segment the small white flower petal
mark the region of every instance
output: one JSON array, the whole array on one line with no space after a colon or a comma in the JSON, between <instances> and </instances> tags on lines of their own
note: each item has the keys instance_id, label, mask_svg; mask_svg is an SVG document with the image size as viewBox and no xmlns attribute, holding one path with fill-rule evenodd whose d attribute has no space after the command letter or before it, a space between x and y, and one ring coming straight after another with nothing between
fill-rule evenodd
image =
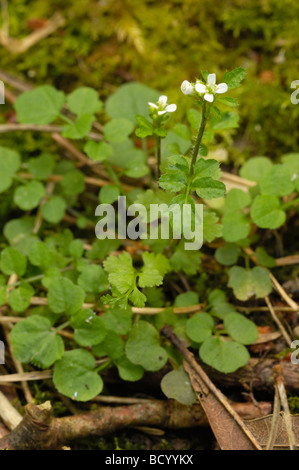
<instances>
[{"instance_id":1,"label":"small white flower petal","mask_svg":"<svg viewBox=\"0 0 299 470\"><path fill-rule=\"evenodd\" d=\"M189 82L190 81L184 80L181 85L181 89L182 93L186 95L190 95L194 93L194 90L193 85Z\"/></svg>"},{"instance_id":2,"label":"small white flower petal","mask_svg":"<svg viewBox=\"0 0 299 470\"><path fill-rule=\"evenodd\" d=\"M166 104L167 102L167 98L168 100L167 96L163 95L162 94L159 98L159 101L158 99L159 104Z\"/></svg>"},{"instance_id":3,"label":"small white flower petal","mask_svg":"<svg viewBox=\"0 0 299 470\"><path fill-rule=\"evenodd\" d=\"M209 102L213 102L214 100L214 95L209 93L207 93L204 95L204 99Z\"/></svg>"},{"instance_id":4,"label":"small white flower petal","mask_svg":"<svg viewBox=\"0 0 299 470\"><path fill-rule=\"evenodd\" d=\"M158 111L158 115L162 115L166 113L166 110L160 110L162 111Z\"/></svg>"},{"instance_id":5,"label":"small white flower petal","mask_svg":"<svg viewBox=\"0 0 299 470\"><path fill-rule=\"evenodd\" d=\"M177 108L176 104L171 104L167 106L165 110L167 112L175 112Z\"/></svg>"},{"instance_id":6,"label":"small white flower petal","mask_svg":"<svg viewBox=\"0 0 299 470\"><path fill-rule=\"evenodd\" d=\"M200 83L197 83L195 86L195 90L199 93L206 93L207 89L205 85Z\"/></svg>"},{"instance_id":7,"label":"small white flower petal","mask_svg":"<svg viewBox=\"0 0 299 470\"><path fill-rule=\"evenodd\" d=\"M220 84L216 86L215 94L216 93L221 94L227 92L228 88L228 85L225 83L220 83Z\"/></svg>"},{"instance_id":8,"label":"small white flower petal","mask_svg":"<svg viewBox=\"0 0 299 470\"><path fill-rule=\"evenodd\" d=\"M216 75L214 72L213 74L209 74L207 78L207 82L209 86L217 84L216 83Z\"/></svg>"},{"instance_id":9,"label":"small white flower petal","mask_svg":"<svg viewBox=\"0 0 299 470\"><path fill-rule=\"evenodd\" d=\"M152 108L158 109L157 108L159 107L157 105L151 102L148 102L148 105Z\"/></svg>"}]
</instances>

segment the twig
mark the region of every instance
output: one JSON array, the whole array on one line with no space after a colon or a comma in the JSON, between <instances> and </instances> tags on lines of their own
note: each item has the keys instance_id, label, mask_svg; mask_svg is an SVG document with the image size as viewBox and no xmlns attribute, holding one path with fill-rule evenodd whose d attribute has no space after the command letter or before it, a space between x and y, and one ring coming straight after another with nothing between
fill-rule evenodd
<instances>
[{"instance_id":1,"label":"twig","mask_svg":"<svg viewBox=\"0 0 299 470\"><path fill-rule=\"evenodd\" d=\"M62 126L49 124L49 125L24 124L15 123L8 124L0 124L0 134L5 133L12 132L16 132L21 131L19 132L29 131L33 132L54 133L61 133L63 128ZM102 141L102 136L94 132L89 132L88 136L91 140L98 141Z\"/></svg>"},{"instance_id":2,"label":"twig","mask_svg":"<svg viewBox=\"0 0 299 470\"><path fill-rule=\"evenodd\" d=\"M52 377L52 371L50 370L42 370L44 371L40 371L26 372L14 374L0 375L0 383L12 383L22 381L44 380Z\"/></svg>"},{"instance_id":3,"label":"twig","mask_svg":"<svg viewBox=\"0 0 299 470\"><path fill-rule=\"evenodd\" d=\"M0 416L2 420L7 427L8 429L12 430L21 422L22 418L21 414L14 408L4 394L0 391Z\"/></svg>"},{"instance_id":4,"label":"twig","mask_svg":"<svg viewBox=\"0 0 299 470\"><path fill-rule=\"evenodd\" d=\"M55 13L52 17L43 28L33 32L26 37L22 39L18 39L12 38L8 35L7 27L6 25L4 29L0 30L0 43L8 50L13 53L18 54L22 53L26 51L41 40L48 36L65 24L65 20L59 13Z\"/></svg>"},{"instance_id":5,"label":"twig","mask_svg":"<svg viewBox=\"0 0 299 470\"><path fill-rule=\"evenodd\" d=\"M285 424L286 429L288 436L290 446L290 450L296 450L296 441L293 429L292 420L290 412L288 403L287 396L284 384L283 372L280 365L276 365L274 368L275 382L276 389L278 393L282 409L283 409L283 417Z\"/></svg>"},{"instance_id":6,"label":"twig","mask_svg":"<svg viewBox=\"0 0 299 470\"><path fill-rule=\"evenodd\" d=\"M276 314L270 301L268 296L266 296L265 299L266 302L269 310L273 319L277 325L283 336L288 346L291 347L292 340L281 322Z\"/></svg>"},{"instance_id":7,"label":"twig","mask_svg":"<svg viewBox=\"0 0 299 470\"><path fill-rule=\"evenodd\" d=\"M281 406L279 395L277 388L275 388L275 393L273 410L273 414L271 423L271 427L267 444L266 449L267 450L272 450L275 442L278 430L279 424L279 414Z\"/></svg>"},{"instance_id":8,"label":"twig","mask_svg":"<svg viewBox=\"0 0 299 470\"><path fill-rule=\"evenodd\" d=\"M227 399L214 384L196 361L193 355L182 342L177 337L170 326L164 326L161 330L161 334L167 338L173 345L184 357L184 366L190 377L191 383L202 406L206 413L213 431L221 448L231 449L234 444L231 439L227 439L227 435L235 432L238 439L238 449L255 450L261 450L260 445L230 404ZM219 420L222 420L230 428L226 430L226 435L224 435L223 430L219 428Z\"/></svg>"}]
</instances>

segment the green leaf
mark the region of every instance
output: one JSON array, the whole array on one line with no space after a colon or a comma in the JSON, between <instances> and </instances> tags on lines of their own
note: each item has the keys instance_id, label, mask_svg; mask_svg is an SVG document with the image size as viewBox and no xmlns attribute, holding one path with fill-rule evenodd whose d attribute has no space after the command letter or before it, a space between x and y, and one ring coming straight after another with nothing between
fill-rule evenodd
<instances>
[{"instance_id":1,"label":"green leaf","mask_svg":"<svg viewBox=\"0 0 299 470\"><path fill-rule=\"evenodd\" d=\"M136 161L135 160L130 162L126 165L125 175L132 178L140 178L144 176L149 172L149 168L145 163Z\"/></svg>"},{"instance_id":2,"label":"green leaf","mask_svg":"<svg viewBox=\"0 0 299 470\"><path fill-rule=\"evenodd\" d=\"M145 305L146 300L147 300L145 295L136 287L135 287L129 296L129 299L133 304L134 305L139 308L143 308Z\"/></svg>"},{"instance_id":3,"label":"green leaf","mask_svg":"<svg viewBox=\"0 0 299 470\"><path fill-rule=\"evenodd\" d=\"M241 344L234 342L224 341L219 338L209 338L200 346L199 353L200 357L205 363L223 373L231 373L246 365L250 358L250 356L246 348Z\"/></svg>"},{"instance_id":4,"label":"green leaf","mask_svg":"<svg viewBox=\"0 0 299 470\"><path fill-rule=\"evenodd\" d=\"M184 250L184 243L179 243L179 244L174 253L170 259L170 263L173 269L177 272L182 271L188 275L193 275L197 273L199 269L201 262L201 257L200 253L190 250Z\"/></svg>"},{"instance_id":5,"label":"green leaf","mask_svg":"<svg viewBox=\"0 0 299 470\"><path fill-rule=\"evenodd\" d=\"M268 254L265 249L261 247L257 247L255 254L258 260L259 264L260 264L263 266L270 268L272 268L276 266L276 263L275 258L274 258L269 255Z\"/></svg>"},{"instance_id":6,"label":"green leaf","mask_svg":"<svg viewBox=\"0 0 299 470\"><path fill-rule=\"evenodd\" d=\"M51 264L53 257L51 250L47 244L42 242L38 240L38 241L31 246L29 253L29 260L32 265L36 266L40 266L44 268L46 268Z\"/></svg>"},{"instance_id":7,"label":"green leaf","mask_svg":"<svg viewBox=\"0 0 299 470\"><path fill-rule=\"evenodd\" d=\"M60 184L61 184L63 190L66 195L71 196L79 194L83 192L85 188L85 179L84 175L81 171L77 170L73 170L65 174Z\"/></svg>"},{"instance_id":8,"label":"green leaf","mask_svg":"<svg viewBox=\"0 0 299 470\"><path fill-rule=\"evenodd\" d=\"M177 172L172 171L174 172L168 172L162 175L159 179L159 186L163 189L173 192L178 192L182 190L187 184L187 179L185 175L180 171L175 171Z\"/></svg>"},{"instance_id":9,"label":"green leaf","mask_svg":"<svg viewBox=\"0 0 299 470\"><path fill-rule=\"evenodd\" d=\"M258 195L255 199L251 208L251 215L252 219L258 227L263 228L275 229L283 225L286 219L286 215L284 211L280 209L280 204L279 200L276 196L270 195Z\"/></svg>"},{"instance_id":10,"label":"green leaf","mask_svg":"<svg viewBox=\"0 0 299 470\"><path fill-rule=\"evenodd\" d=\"M139 275L139 287L152 287L161 285L163 281L163 278L170 269L170 265L168 259L164 255L145 252L142 255L144 265Z\"/></svg>"},{"instance_id":11,"label":"green leaf","mask_svg":"<svg viewBox=\"0 0 299 470\"><path fill-rule=\"evenodd\" d=\"M94 116L90 114L81 114L73 124L68 124L64 126L63 127L62 135L67 138L74 139L80 139L88 135L92 127L92 124L94 120Z\"/></svg>"},{"instance_id":12,"label":"green leaf","mask_svg":"<svg viewBox=\"0 0 299 470\"><path fill-rule=\"evenodd\" d=\"M121 358L116 360L115 363L117 367L119 375L122 380L133 382L137 381L141 379L144 373L144 369L140 366L133 364L124 356Z\"/></svg>"},{"instance_id":13,"label":"green leaf","mask_svg":"<svg viewBox=\"0 0 299 470\"><path fill-rule=\"evenodd\" d=\"M222 220L223 226L223 238L228 242L236 242L243 239L247 237L250 232L251 225L249 220L243 213L228 211L224 216Z\"/></svg>"},{"instance_id":14,"label":"green leaf","mask_svg":"<svg viewBox=\"0 0 299 470\"><path fill-rule=\"evenodd\" d=\"M100 203L105 204L111 204L115 202L118 198L120 194L120 190L118 186L110 185L108 185L103 187L100 191L99 196Z\"/></svg>"},{"instance_id":15,"label":"green leaf","mask_svg":"<svg viewBox=\"0 0 299 470\"><path fill-rule=\"evenodd\" d=\"M129 308L125 310L124 309L114 308L115 309L110 308L106 313L104 313L101 317L107 329L115 331L118 335L124 335L128 333L131 327L132 323L132 316L133 318L132 310Z\"/></svg>"},{"instance_id":16,"label":"green leaf","mask_svg":"<svg viewBox=\"0 0 299 470\"><path fill-rule=\"evenodd\" d=\"M106 160L111 156L112 156L114 151L112 146L109 144L103 141L99 142L91 141L93 140L88 140L84 147L84 150L90 159L101 162Z\"/></svg>"},{"instance_id":17,"label":"green leaf","mask_svg":"<svg viewBox=\"0 0 299 470\"><path fill-rule=\"evenodd\" d=\"M187 111L187 117L188 121L193 129L199 129L200 123L201 125L202 115L197 109L192 108Z\"/></svg>"},{"instance_id":18,"label":"green leaf","mask_svg":"<svg viewBox=\"0 0 299 470\"><path fill-rule=\"evenodd\" d=\"M246 269L238 266L234 266L228 271L229 277L229 281L228 286L233 288L235 296L240 300L246 301L247 300L254 295L258 298L263 298L268 295L269 295L272 290L272 285L269 273L266 268L260 267L255 267L252 269Z\"/></svg>"},{"instance_id":19,"label":"green leaf","mask_svg":"<svg viewBox=\"0 0 299 470\"><path fill-rule=\"evenodd\" d=\"M59 223L62 219L65 213L66 208L66 204L64 200L59 196L51 196L45 203L42 207L42 213L43 219L50 223L55 224Z\"/></svg>"},{"instance_id":20,"label":"green leaf","mask_svg":"<svg viewBox=\"0 0 299 470\"><path fill-rule=\"evenodd\" d=\"M10 337L15 357L22 363L32 363L38 367L45 369L51 366L54 362L62 357L64 350L64 344L62 339L56 332L51 330L51 324L48 318L37 315L32 315L14 326L11 332Z\"/></svg>"},{"instance_id":21,"label":"green leaf","mask_svg":"<svg viewBox=\"0 0 299 470\"><path fill-rule=\"evenodd\" d=\"M201 343L210 337L211 337L214 324L213 318L207 313L197 313L188 320L186 324L186 332L191 340L197 343Z\"/></svg>"},{"instance_id":22,"label":"green leaf","mask_svg":"<svg viewBox=\"0 0 299 470\"><path fill-rule=\"evenodd\" d=\"M80 309L76 314L72 316L71 321L71 325L74 329L74 338L77 343L81 346L92 346L97 344L101 342L105 338L107 331L104 323L102 319L95 314L96 313L89 309Z\"/></svg>"},{"instance_id":23,"label":"green leaf","mask_svg":"<svg viewBox=\"0 0 299 470\"><path fill-rule=\"evenodd\" d=\"M213 307L210 312L211 314L212 315L223 320L227 317L226 316L232 313L237 313L233 305L230 304L225 301L220 301L214 304L213 303Z\"/></svg>"},{"instance_id":24,"label":"green leaf","mask_svg":"<svg viewBox=\"0 0 299 470\"><path fill-rule=\"evenodd\" d=\"M0 193L5 191L12 185L13 177L19 168L21 164L21 159L19 153L13 150L4 147L0 147L0 165L1 169L0 176Z\"/></svg>"},{"instance_id":25,"label":"green leaf","mask_svg":"<svg viewBox=\"0 0 299 470\"><path fill-rule=\"evenodd\" d=\"M229 72L225 72L223 79L223 83L227 83L228 87L228 91L234 88L239 87L246 75L246 72L244 68L240 67L238 67Z\"/></svg>"},{"instance_id":26,"label":"green leaf","mask_svg":"<svg viewBox=\"0 0 299 470\"><path fill-rule=\"evenodd\" d=\"M188 141L190 141L192 137L192 134L190 128L184 124L180 123L178 123L174 126L173 130L177 135L184 139Z\"/></svg>"},{"instance_id":27,"label":"green leaf","mask_svg":"<svg viewBox=\"0 0 299 470\"><path fill-rule=\"evenodd\" d=\"M41 156L29 159L28 164L28 171L34 175L36 179L43 180L45 179L52 174L53 171L55 166L55 160L53 156L49 154L42 154Z\"/></svg>"},{"instance_id":28,"label":"green leaf","mask_svg":"<svg viewBox=\"0 0 299 470\"><path fill-rule=\"evenodd\" d=\"M65 96L63 92L56 90L53 86L45 85L23 93L18 97L14 104L15 110L16 108L18 122L23 123L28 123L42 125L50 124L57 119L64 104Z\"/></svg>"},{"instance_id":29,"label":"green leaf","mask_svg":"<svg viewBox=\"0 0 299 470\"><path fill-rule=\"evenodd\" d=\"M64 313L67 315L71 315L77 312L81 307L83 303L85 297L84 292L82 288L73 284L69 279L66 278L54 279L49 288L48 295L48 301L50 309L55 313Z\"/></svg>"},{"instance_id":30,"label":"green leaf","mask_svg":"<svg viewBox=\"0 0 299 470\"><path fill-rule=\"evenodd\" d=\"M32 181L24 185L19 186L14 193L14 201L16 205L20 208L25 211L31 210L37 207L45 194L45 189L42 183L36 181Z\"/></svg>"},{"instance_id":31,"label":"green leaf","mask_svg":"<svg viewBox=\"0 0 299 470\"><path fill-rule=\"evenodd\" d=\"M249 206L251 202L251 196L249 193L239 189L235 188L232 188L228 193L225 199L225 210L228 211L232 211L232 212L243 209Z\"/></svg>"},{"instance_id":32,"label":"green leaf","mask_svg":"<svg viewBox=\"0 0 299 470\"><path fill-rule=\"evenodd\" d=\"M259 182L263 175L272 168L272 163L270 159L261 155L260 157L254 157L248 160L243 166L240 171L240 175L244 178L252 181Z\"/></svg>"},{"instance_id":33,"label":"green leaf","mask_svg":"<svg viewBox=\"0 0 299 470\"><path fill-rule=\"evenodd\" d=\"M104 104L99 100L97 92L93 88L87 87L80 87L67 96L67 104L70 111L79 116L86 114L94 114L101 110Z\"/></svg>"},{"instance_id":34,"label":"green leaf","mask_svg":"<svg viewBox=\"0 0 299 470\"><path fill-rule=\"evenodd\" d=\"M134 324L128 338L126 346L126 354L128 358L133 364L140 365L146 370L151 371L156 371L161 369L167 361L168 356L165 350L160 345L158 332L151 324L145 321L140 321Z\"/></svg>"},{"instance_id":35,"label":"green leaf","mask_svg":"<svg viewBox=\"0 0 299 470\"><path fill-rule=\"evenodd\" d=\"M200 158L196 163L194 166L194 179L198 178L196 177L203 178L212 178L214 179L219 177L220 176L219 167L219 163L217 160L211 159L206 159Z\"/></svg>"},{"instance_id":36,"label":"green leaf","mask_svg":"<svg viewBox=\"0 0 299 470\"><path fill-rule=\"evenodd\" d=\"M254 343L257 339L258 335L258 331L255 323L249 320L242 315L238 313L231 313L226 315L224 319L224 325L226 329L232 338L236 341L242 344L246 345Z\"/></svg>"},{"instance_id":37,"label":"green leaf","mask_svg":"<svg viewBox=\"0 0 299 470\"><path fill-rule=\"evenodd\" d=\"M160 96L158 92L140 83L128 83L118 88L116 92L111 95L107 100L106 105L106 111L111 118L122 118L129 119L135 126L135 115L149 116L148 102L156 102Z\"/></svg>"},{"instance_id":38,"label":"green leaf","mask_svg":"<svg viewBox=\"0 0 299 470\"><path fill-rule=\"evenodd\" d=\"M195 190L198 196L205 199L213 199L221 197L225 194L226 190L224 183L213 179L209 177L205 178L200 178L193 181L192 185L192 189Z\"/></svg>"},{"instance_id":39,"label":"green leaf","mask_svg":"<svg viewBox=\"0 0 299 470\"><path fill-rule=\"evenodd\" d=\"M108 278L112 285L122 294L126 294L130 290L134 288L136 284L136 274L132 264L132 257L126 252L122 252L118 257L113 255L109 256L103 263L105 270L109 273Z\"/></svg>"},{"instance_id":40,"label":"green leaf","mask_svg":"<svg viewBox=\"0 0 299 470\"><path fill-rule=\"evenodd\" d=\"M135 132L137 137L144 138L153 134L154 128L152 123L142 115L137 115L135 116L137 123L138 121L138 127Z\"/></svg>"},{"instance_id":41,"label":"green leaf","mask_svg":"<svg viewBox=\"0 0 299 470\"><path fill-rule=\"evenodd\" d=\"M31 285L25 282L23 282L20 286L11 291L8 296L8 303L12 309L16 312L22 312L26 310L29 306L31 301L31 298L34 294L34 290Z\"/></svg>"},{"instance_id":42,"label":"green leaf","mask_svg":"<svg viewBox=\"0 0 299 470\"><path fill-rule=\"evenodd\" d=\"M222 234L222 225L218 223L219 219L215 213L216 212L210 211L204 211L203 233L203 239L210 243L211 242L216 238L220 237Z\"/></svg>"},{"instance_id":43,"label":"green leaf","mask_svg":"<svg viewBox=\"0 0 299 470\"><path fill-rule=\"evenodd\" d=\"M61 359L57 361L54 368L53 381L58 391L64 395L74 400L86 402L90 400L99 394L100 394L103 388L103 382L100 376L95 372L93 370L96 364L92 354L85 350L81 349L76 349L65 352Z\"/></svg>"},{"instance_id":44,"label":"green leaf","mask_svg":"<svg viewBox=\"0 0 299 470\"><path fill-rule=\"evenodd\" d=\"M211 120L210 125L212 130L215 131L220 131L230 129L237 128L239 124L239 114L235 112L226 112L222 113L218 116L216 116Z\"/></svg>"},{"instance_id":45,"label":"green leaf","mask_svg":"<svg viewBox=\"0 0 299 470\"><path fill-rule=\"evenodd\" d=\"M237 244L233 243L225 243L225 245L221 247L218 248L215 253L215 257L218 262L223 265L227 266L231 265L236 264L241 253L241 249L240 248Z\"/></svg>"},{"instance_id":46,"label":"green leaf","mask_svg":"<svg viewBox=\"0 0 299 470\"><path fill-rule=\"evenodd\" d=\"M239 105L238 101L234 98L224 96L226 97L218 97L217 101L222 103L226 105L231 107L235 107Z\"/></svg>"},{"instance_id":47,"label":"green leaf","mask_svg":"<svg viewBox=\"0 0 299 470\"><path fill-rule=\"evenodd\" d=\"M278 196L285 196L289 195L294 191L295 187L295 183L292 179L293 175L291 170L286 166L282 164L276 164L261 177L259 183L261 190L262 194Z\"/></svg>"},{"instance_id":48,"label":"green leaf","mask_svg":"<svg viewBox=\"0 0 299 470\"><path fill-rule=\"evenodd\" d=\"M109 122L104 125L103 130L104 136L108 141L113 142L122 142L126 140L128 136L132 133L134 126L130 120L122 118L118 119L113 119Z\"/></svg>"},{"instance_id":49,"label":"green leaf","mask_svg":"<svg viewBox=\"0 0 299 470\"><path fill-rule=\"evenodd\" d=\"M88 293L98 294L103 292L109 289L109 285L107 276L102 267L97 265L88 265L80 269L81 273L78 279L78 285Z\"/></svg>"},{"instance_id":50,"label":"green leaf","mask_svg":"<svg viewBox=\"0 0 299 470\"><path fill-rule=\"evenodd\" d=\"M199 302L198 294L194 292L190 291L178 295L175 300L174 306L177 307L186 307L198 304Z\"/></svg>"},{"instance_id":51,"label":"green leaf","mask_svg":"<svg viewBox=\"0 0 299 470\"><path fill-rule=\"evenodd\" d=\"M69 253L73 258L77 259L81 258L84 252L84 247L83 243L80 239L76 239L71 242L68 248Z\"/></svg>"},{"instance_id":52,"label":"green leaf","mask_svg":"<svg viewBox=\"0 0 299 470\"><path fill-rule=\"evenodd\" d=\"M27 265L27 258L17 250L11 247L6 247L1 253L0 264L0 268L3 273L7 275L17 274L20 277L22 277L26 271Z\"/></svg>"},{"instance_id":53,"label":"green leaf","mask_svg":"<svg viewBox=\"0 0 299 470\"><path fill-rule=\"evenodd\" d=\"M166 374L163 378L161 382L161 387L162 391L169 399L173 399L177 400L181 404L190 406L195 403L197 399L192 387L188 374L184 370L183 365L178 368Z\"/></svg>"},{"instance_id":54,"label":"green leaf","mask_svg":"<svg viewBox=\"0 0 299 470\"><path fill-rule=\"evenodd\" d=\"M104 340L99 344L94 345L92 349L93 354L99 357L108 356L110 359L115 360L120 359L124 354L124 341L113 331L109 330L106 335Z\"/></svg>"}]
</instances>

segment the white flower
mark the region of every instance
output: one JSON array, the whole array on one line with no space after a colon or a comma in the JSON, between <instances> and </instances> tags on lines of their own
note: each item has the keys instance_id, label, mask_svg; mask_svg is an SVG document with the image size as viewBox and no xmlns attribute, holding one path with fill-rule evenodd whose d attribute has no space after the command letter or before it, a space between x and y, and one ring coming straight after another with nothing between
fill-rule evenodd
<instances>
[{"instance_id":1,"label":"white flower","mask_svg":"<svg viewBox=\"0 0 299 470\"><path fill-rule=\"evenodd\" d=\"M220 94L225 93L228 89L228 87L226 83L220 83L218 86L216 83L216 74L212 73L214 74L209 74L207 78L207 85L205 85L201 83L196 83L195 88L196 91L201 94L204 94L204 99L209 102L213 102L214 100L214 95L216 94Z\"/></svg>"},{"instance_id":2,"label":"white flower","mask_svg":"<svg viewBox=\"0 0 299 470\"><path fill-rule=\"evenodd\" d=\"M177 107L176 104L167 104L167 100L168 100L167 96L163 95L161 96L160 96L158 101L157 104L150 102L148 104L152 112L157 111L157 112L158 115L162 115L166 113L167 112L172 112L176 111Z\"/></svg>"},{"instance_id":3,"label":"white flower","mask_svg":"<svg viewBox=\"0 0 299 470\"><path fill-rule=\"evenodd\" d=\"M194 85L189 82L190 81L184 80L181 85L181 89L182 93L186 95L190 95L194 94Z\"/></svg>"}]
</instances>

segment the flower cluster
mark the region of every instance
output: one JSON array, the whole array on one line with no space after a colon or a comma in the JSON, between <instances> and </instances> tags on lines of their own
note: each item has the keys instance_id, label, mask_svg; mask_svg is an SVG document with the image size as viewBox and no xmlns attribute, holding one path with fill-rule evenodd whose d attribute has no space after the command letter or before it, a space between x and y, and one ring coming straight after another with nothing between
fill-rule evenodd
<instances>
[{"instance_id":1,"label":"flower cluster","mask_svg":"<svg viewBox=\"0 0 299 470\"><path fill-rule=\"evenodd\" d=\"M167 104L167 100L168 100L167 96L163 95L161 96L160 96L156 104L155 104L151 102L148 103L151 113L154 114L162 115L166 113L170 113L176 111L177 107L176 104Z\"/></svg>"},{"instance_id":2,"label":"flower cluster","mask_svg":"<svg viewBox=\"0 0 299 470\"><path fill-rule=\"evenodd\" d=\"M182 83L181 87L181 91L186 95L192 95L196 93L196 92L200 94L205 100L209 102L213 102L215 94L220 94L225 93L228 89L228 85L225 83L216 84L216 74L214 73L208 75L206 84L199 80L197 80L195 84L193 84L186 80Z\"/></svg>"}]
</instances>

